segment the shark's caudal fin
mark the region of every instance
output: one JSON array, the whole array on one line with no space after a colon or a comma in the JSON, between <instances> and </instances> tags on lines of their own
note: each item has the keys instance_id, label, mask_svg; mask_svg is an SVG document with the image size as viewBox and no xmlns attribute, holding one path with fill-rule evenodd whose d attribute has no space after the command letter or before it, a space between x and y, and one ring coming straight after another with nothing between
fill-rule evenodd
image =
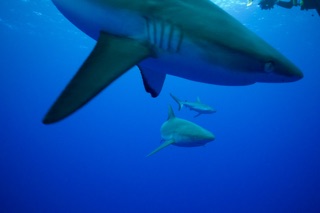
<instances>
[{"instance_id":1,"label":"shark's caudal fin","mask_svg":"<svg viewBox=\"0 0 320 213\"><path fill-rule=\"evenodd\" d=\"M180 111L183 106L183 104L180 99L179 99L171 93L170 92L170 96L178 103L179 108L178 108Z\"/></svg>"},{"instance_id":2,"label":"shark's caudal fin","mask_svg":"<svg viewBox=\"0 0 320 213\"><path fill-rule=\"evenodd\" d=\"M151 48L146 44L127 38L118 37L101 32L100 36L96 45L90 55L53 105L44 118L43 123L48 124L56 122L65 118L77 110L84 105L115 80L135 65L152 54Z\"/></svg>"},{"instance_id":3,"label":"shark's caudal fin","mask_svg":"<svg viewBox=\"0 0 320 213\"><path fill-rule=\"evenodd\" d=\"M174 144L174 140L173 139L171 140L166 141L163 143L157 148L146 156L147 157L148 157L154 154L164 148L172 144L173 142Z\"/></svg>"},{"instance_id":4,"label":"shark's caudal fin","mask_svg":"<svg viewBox=\"0 0 320 213\"><path fill-rule=\"evenodd\" d=\"M154 72L150 69L149 68L138 65L139 68L141 73L144 85L146 92L150 93L152 97L157 97L161 91L163 85L166 77L166 73Z\"/></svg>"}]
</instances>

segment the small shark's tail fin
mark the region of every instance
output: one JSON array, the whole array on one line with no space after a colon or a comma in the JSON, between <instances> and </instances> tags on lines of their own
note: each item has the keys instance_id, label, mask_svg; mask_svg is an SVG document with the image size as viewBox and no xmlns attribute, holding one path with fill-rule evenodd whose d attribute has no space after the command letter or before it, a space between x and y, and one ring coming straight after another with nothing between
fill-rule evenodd
<instances>
[{"instance_id":1,"label":"small shark's tail fin","mask_svg":"<svg viewBox=\"0 0 320 213\"><path fill-rule=\"evenodd\" d=\"M181 110L181 109L183 106L183 105L182 101L175 96L171 93L170 92L170 96L178 103L179 107L178 109Z\"/></svg>"}]
</instances>

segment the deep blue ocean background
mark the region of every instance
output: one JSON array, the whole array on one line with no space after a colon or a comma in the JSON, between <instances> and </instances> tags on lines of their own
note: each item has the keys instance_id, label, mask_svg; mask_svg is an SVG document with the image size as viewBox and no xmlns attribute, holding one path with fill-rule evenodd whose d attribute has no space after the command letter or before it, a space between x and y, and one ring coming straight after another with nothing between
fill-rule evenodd
<instances>
[{"instance_id":1,"label":"deep blue ocean background","mask_svg":"<svg viewBox=\"0 0 320 213\"><path fill-rule=\"evenodd\" d=\"M246 7L246 1L214 1L289 58L304 72L305 77L298 82L283 84L258 84L241 87L228 87L205 84L168 76L161 95L155 99L145 92L138 68L133 68L83 108L63 121L52 125L45 125L41 122L45 113L88 55L95 44L93 40L76 28L60 14L50 0L2 0L0 6L0 212L73 212L144 213L199 212L203 213L220 212L291 212L312 213L320 212L320 18L315 10L301 11L297 8L289 10L278 7L268 11L261 11L255 0L253 7ZM171 146L150 157L144 157L160 144L160 126L166 120L168 104L172 105L177 116L194 122L212 131L217 139L204 147L186 148ZM185 109L178 111L177 105L169 95L170 91L183 99L195 101L198 95L202 101L216 108L218 113L193 118L195 113Z\"/></svg>"}]
</instances>

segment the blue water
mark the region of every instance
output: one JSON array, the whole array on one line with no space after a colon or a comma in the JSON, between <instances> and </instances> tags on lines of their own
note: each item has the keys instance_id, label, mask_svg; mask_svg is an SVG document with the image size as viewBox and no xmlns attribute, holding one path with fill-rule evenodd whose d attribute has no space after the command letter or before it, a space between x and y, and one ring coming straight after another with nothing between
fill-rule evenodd
<instances>
[{"instance_id":1,"label":"blue water","mask_svg":"<svg viewBox=\"0 0 320 213\"><path fill-rule=\"evenodd\" d=\"M261 11L257 6L257 2L250 8L245 7L245 1L215 1L249 28L266 40L303 70L305 76L301 81L285 84L258 84L242 87L227 87L204 84L168 76L161 95L153 100L144 90L139 71L135 67L124 75L78 112L61 122L51 125L42 125L41 120L52 103L91 51L95 42L73 26L60 14L49 0L9 0L0 3L0 187L0 212L55 212L164 213L179 212L183 213L240 212L320 212L320 82L320 18L315 11L301 11L297 8L288 10L277 7L269 11ZM186 148L171 146L148 158L144 157L160 144L160 126L166 120L168 104L172 104L177 116L195 122L216 134L216 140L204 147ZM203 102L216 108L218 113L192 118L195 114L185 109L179 112L176 103L169 97L169 92L193 102L199 96Z\"/></svg>"}]
</instances>

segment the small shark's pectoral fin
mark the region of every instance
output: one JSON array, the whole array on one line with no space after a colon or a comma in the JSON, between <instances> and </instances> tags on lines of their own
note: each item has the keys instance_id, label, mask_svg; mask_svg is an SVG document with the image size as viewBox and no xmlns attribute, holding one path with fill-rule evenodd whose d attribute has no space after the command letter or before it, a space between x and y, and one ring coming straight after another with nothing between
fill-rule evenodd
<instances>
[{"instance_id":1,"label":"small shark's pectoral fin","mask_svg":"<svg viewBox=\"0 0 320 213\"><path fill-rule=\"evenodd\" d=\"M141 73L144 85L146 92L150 93L152 97L157 97L160 93L166 77L166 75L165 73L155 72L151 69L143 66L138 65L139 68Z\"/></svg>"},{"instance_id":2,"label":"small shark's pectoral fin","mask_svg":"<svg viewBox=\"0 0 320 213\"><path fill-rule=\"evenodd\" d=\"M195 115L194 118L195 118L201 115L203 113L199 113Z\"/></svg>"},{"instance_id":3,"label":"small shark's pectoral fin","mask_svg":"<svg viewBox=\"0 0 320 213\"><path fill-rule=\"evenodd\" d=\"M42 123L49 124L61 120L74 112L88 102L106 87L131 68L152 54L151 48L146 44L128 38L118 37L101 32L99 39L95 47L80 69L67 86L46 115Z\"/></svg>"},{"instance_id":4,"label":"small shark's pectoral fin","mask_svg":"<svg viewBox=\"0 0 320 213\"><path fill-rule=\"evenodd\" d=\"M157 148L146 156L147 157L148 157L154 154L164 148L172 144L173 142L174 144L174 140L172 139L170 140L168 140L163 143Z\"/></svg>"}]
</instances>

